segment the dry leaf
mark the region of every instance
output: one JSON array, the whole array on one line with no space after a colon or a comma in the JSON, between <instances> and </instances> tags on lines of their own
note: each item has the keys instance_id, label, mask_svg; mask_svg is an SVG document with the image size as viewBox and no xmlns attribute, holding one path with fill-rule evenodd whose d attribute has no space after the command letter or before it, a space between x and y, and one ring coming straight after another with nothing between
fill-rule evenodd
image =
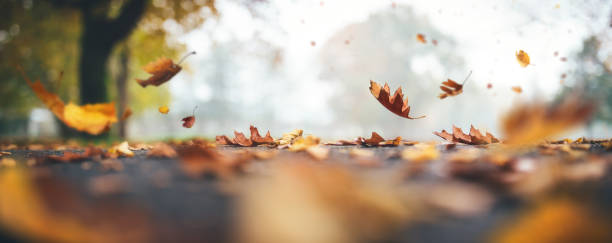
<instances>
[{"instance_id":1,"label":"dry leaf","mask_svg":"<svg viewBox=\"0 0 612 243\"><path fill-rule=\"evenodd\" d=\"M153 146L153 148L147 153L147 157L169 158L174 158L177 156L177 152L170 146L164 143L158 143Z\"/></svg>"},{"instance_id":2,"label":"dry leaf","mask_svg":"<svg viewBox=\"0 0 612 243\"><path fill-rule=\"evenodd\" d=\"M410 108L408 104L408 99L403 100L403 96L401 86L396 90L393 96L390 96L390 92L389 87L387 83L381 88L375 81L370 81L370 90L373 96L386 108L390 111L399 116L409 119L418 119L426 117L422 116L414 118L409 116Z\"/></svg>"},{"instance_id":3,"label":"dry leaf","mask_svg":"<svg viewBox=\"0 0 612 243\"><path fill-rule=\"evenodd\" d=\"M377 146L380 142L386 141L377 133L375 132L372 132L371 137L372 138L366 139L362 137L357 138L357 142L363 145L373 146Z\"/></svg>"},{"instance_id":4,"label":"dry leaf","mask_svg":"<svg viewBox=\"0 0 612 243\"><path fill-rule=\"evenodd\" d=\"M265 144L271 145L275 144L274 140L271 136L269 130L264 138L259 133L258 129L252 125L250 127L250 132L251 134L249 139L246 138L244 134L239 132L235 131L235 138L231 139L224 135L216 136L216 143L222 145L237 145L246 147L251 146L255 146Z\"/></svg>"},{"instance_id":5,"label":"dry leaf","mask_svg":"<svg viewBox=\"0 0 612 243\"><path fill-rule=\"evenodd\" d=\"M288 133L284 133L281 138L275 141L277 145L288 145L292 144L294 140L298 137L302 136L303 130L299 129L296 129Z\"/></svg>"},{"instance_id":6,"label":"dry leaf","mask_svg":"<svg viewBox=\"0 0 612 243\"><path fill-rule=\"evenodd\" d=\"M418 42L425 44L426 42L425 36L424 35L419 33L419 34L416 35L416 38Z\"/></svg>"},{"instance_id":7,"label":"dry leaf","mask_svg":"<svg viewBox=\"0 0 612 243\"><path fill-rule=\"evenodd\" d=\"M100 148L92 146L88 147L87 147L83 153L80 153L68 151L63 152L63 156L54 155L50 155L46 158L52 161L63 162L69 162L80 161L103 155L104 151Z\"/></svg>"},{"instance_id":8,"label":"dry leaf","mask_svg":"<svg viewBox=\"0 0 612 243\"><path fill-rule=\"evenodd\" d=\"M156 61L150 63L143 67L146 72L152 75L151 77L146 80L135 79L143 87L150 85L158 86L168 81L179 72L183 68L179 65L185 58L191 55L195 54L195 52L191 52L185 56L176 64L170 59L164 57L160 58Z\"/></svg>"},{"instance_id":9,"label":"dry leaf","mask_svg":"<svg viewBox=\"0 0 612 243\"><path fill-rule=\"evenodd\" d=\"M37 96L56 116L59 120L63 121L66 125L79 131L86 132L93 135L97 135L109 129L112 124L118 121L116 115L114 103L94 104L90 104L79 106L69 103L68 105L64 105L64 103L58 96L47 91L39 80L33 83L32 83L20 67L19 70L29 87L34 91Z\"/></svg>"},{"instance_id":10,"label":"dry leaf","mask_svg":"<svg viewBox=\"0 0 612 243\"><path fill-rule=\"evenodd\" d=\"M16 162L13 158L3 158L1 159L0 160L0 168L4 167L7 168L16 167L17 163Z\"/></svg>"},{"instance_id":11,"label":"dry leaf","mask_svg":"<svg viewBox=\"0 0 612 243\"><path fill-rule=\"evenodd\" d=\"M298 137L289 148L289 151L293 151L293 152L306 150L307 148L315 146L319 144L320 140L319 138L311 135L310 135L306 137Z\"/></svg>"},{"instance_id":12,"label":"dry leaf","mask_svg":"<svg viewBox=\"0 0 612 243\"><path fill-rule=\"evenodd\" d=\"M490 89L494 86L490 83L487 84L487 89Z\"/></svg>"},{"instance_id":13,"label":"dry leaf","mask_svg":"<svg viewBox=\"0 0 612 243\"><path fill-rule=\"evenodd\" d=\"M444 130L439 132L432 133L450 142L458 142L466 144L475 145L487 144L494 143L498 143L499 141L498 139L488 132L484 136L479 130L475 129L472 124L469 135L462 132L461 128L453 126L453 135Z\"/></svg>"},{"instance_id":14,"label":"dry leaf","mask_svg":"<svg viewBox=\"0 0 612 243\"><path fill-rule=\"evenodd\" d=\"M241 171L246 162L251 158L250 155L244 154L225 155L206 145L190 145L192 146L183 147L178 150L178 153L181 160L181 168L188 176L195 177L201 176L205 174L210 173L225 179L231 178L235 174Z\"/></svg>"},{"instance_id":15,"label":"dry leaf","mask_svg":"<svg viewBox=\"0 0 612 243\"><path fill-rule=\"evenodd\" d=\"M527 67L530 63L530 58L528 54L522 50L520 50L516 53L516 57L519 64L523 67Z\"/></svg>"},{"instance_id":16,"label":"dry leaf","mask_svg":"<svg viewBox=\"0 0 612 243\"><path fill-rule=\"evenodd\" d=\"M195 121L195 116L190 116L183 118L181 121L183 122L182 126L186 128L190 128L194 125Z\"/></svg>"},{"instance_id":17,"label":"dry leaf","mask_svg":"<svg viewBox=\"0 0 612 243\"><path fill-rule=\"evenodd\" d=\"M519 86L515 86L511 87L512 91L516 92L517 93L522 93L522 88Z\"/></svg>"},{"instance_id":18,"label":"dry leaf","mask_svg":"<svg viewBox=\"0 0 612 243\"><path fill-rule=\"evenodd\" d=\"M125 141L109 149L109 153L112 154L119 156L132 157L134 156L134 153L129 149L129 145L127 141Z\"/></svg>"},{"instance_id":19,"label":"dry leaf","mask_svg":"<svg viewBox=\"0 0 612 243\"><path fill-rule=\"evenodd\" d=\"M158 109L159 112L163 114L167 114L169 111L169 109L167 105L162 105L164 106L160 106Z\"/></svg>"},{"instance_id":20,"label":"dry leaf","mask_svg":"<svg viewBox=\"0 0 612 243\"><path fill-rule=\"evenodd\" d=\"M0 158L6 155L10 155L13 153L5 151L0 151Z\"/></svg>"},{"instance_id":21,"label":"dry leaf","mask_svg":"<svg viewBox=\"0 0 612 243\"><path fill-rule=\"evenodd\" d=\"M438 98L442 99L446 98L449 96L455 96L461 94L463 91L463 87L465 83L471 75L472 74L471 70L469 74L463 82L463 84L460 84L450 79L449 79L441 84L443 85L439 88L445 93L439 94Z\"/></svg>"},{"instance_id":22,"label":"dry leaf","mask_svg":"<svg viewBox=\"0 0 612 243\"><path fill-rule=\"evenodd\" d=\"M561 103L555 104L534 103L517 105L502 118L501 128L505 135L506 143L515 144L522 144L533 143L541 141L580 125L589 120L595 109L595 104L576 95L565 98Z\"/></svg>"}]
</instances>

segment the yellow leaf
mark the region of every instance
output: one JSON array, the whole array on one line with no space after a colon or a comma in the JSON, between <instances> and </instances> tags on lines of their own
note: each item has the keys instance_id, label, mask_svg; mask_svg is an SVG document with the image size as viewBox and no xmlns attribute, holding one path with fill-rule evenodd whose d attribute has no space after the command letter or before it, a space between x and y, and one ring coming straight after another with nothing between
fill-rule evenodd
<instances>
[{"instance_id":1,"label":"yellow leaf","mask_svg":"<svg viewBox=\"0 0 612 243\"><path fill-rule=\"evenodd\" d=\"M114 103L98 104L90 104L82 106L78 106L74 104L70 103L64 107L64 122L69 126L77 130L86 132L93 135L99 134L109 129L111 124L117 122L117 120Z\"/></svg>"},{"instance_id":2,"label":"yellow leaf","mask_svg":"<svg viewBox=\"0 0 612 243\"><path fill-rule=\"evenodd\" d=\"M516 54L516 56L517 60L522 67L527 67L530 63L530 58L528 54L522 50L519 50Z\"/></svg>"},{"instance_id":3,"label":"yellow leaf","mask_svg":"<svg viewBox=\"0 0 612 243\"><path fill-rule=\"evenodd\" d=\"M163 114L167 114L169 111L169 109L167 105L162 105L164 106L160 106L158 109L159 112Z\"/></svg>"}]
</instances>

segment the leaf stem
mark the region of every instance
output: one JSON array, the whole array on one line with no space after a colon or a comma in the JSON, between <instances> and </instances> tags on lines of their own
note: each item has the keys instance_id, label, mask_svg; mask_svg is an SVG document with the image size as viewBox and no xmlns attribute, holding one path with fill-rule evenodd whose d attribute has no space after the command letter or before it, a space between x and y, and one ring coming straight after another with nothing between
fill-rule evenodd
<instances>
[{"instance_id":1,"label":"leaf stem","mask_svg":"<svg viewBox=\"0 0 612 243\"><path fill-rule=\"evenodd\" d=\"M464 80L462 84L463 86L465 84L471 75L472 74L472 70L471 69L468 75Z\"/></svg>"},{"instance_id":2,"label":"leaf stem","mask_svg":"<svg viewBox=\"0 0 612 243\"><path fill-rule=\"evenodd\" d=\"M188 57L192 55L195 55L196 53L197 52L193 51L191 52L190 52L181 58L177 64L178 65L179 65Z\"/></svg>"}]
</instances>

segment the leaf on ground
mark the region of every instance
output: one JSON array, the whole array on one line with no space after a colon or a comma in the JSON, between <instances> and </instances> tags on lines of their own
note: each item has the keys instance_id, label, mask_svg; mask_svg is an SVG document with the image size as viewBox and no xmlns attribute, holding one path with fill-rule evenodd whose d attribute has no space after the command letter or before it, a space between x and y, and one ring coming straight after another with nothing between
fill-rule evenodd
<instances>
[{"instance_id":1,"label":"leaf on ground","mask_svg":"<svg viewBox=\"0 0 612 243\"><path fill-rule=\"evenodd\" d=\"M177 157L177 153L175 149L169 145L164 143L158 143L154 145L152 149L147 152L147 157L168 158L173 158Z\"/></svg>"},{"instance_id":2,"label":"leaf on ground","mask_svg":"<svg viewBox=\"0 0 612 243\"><path fill-rule=\"evenodd\" d=\"M56 117L68 126L77 130L88 133L93 135L97 135L108 130L112 124L118 121L116 115L115 107L114 103L87 104L87 105L80 106L70 103L67 106L57 95L47 91L40 81L32 83L20 67L19 70L28 85L34 91L37 96L51 111Z\"/></svg>"},{"instance_id":3,"label":"leaf on ground","mask_svg":"<svg viewBox=\"0 0 612 243\"><path fill-rule=\"evenodd\" d=\"M435 145L427 144L417 144L411 148L407 148L402 151L400 155L403 160L413 161L416 162L420 162L434 160L438 158L440 154L438 150L436 149Z\"/></svg>"},{"instance_id":4,"label":"leaf on ground","mask_svg":"<svg viewBox=\"0 0 612 243\"><path fill-rule=\"evenodd\" d=\"M309 147L305 150L307 154L311 156L313 159L318 160L324 160L328 158L330 153L329 149L321 146L311 146L313 147Z\"/></svg>"},{"instance_id":5,"label":"leaf on ground","mask_svg":"<svg viewBox=\"0 0 612 243\"><path fill-rule=\"evenodd\" d=\"M93 146L88 146L83 153L74 152L70 151L64 151L62 156L56 155L51 155L47 156L47 159L58 162L69 162L80 161L90 159L95 159L95 157L99 157L104 155L104 151L101 148Z\"/></svg>"},{"instance_id":6,"label":"leaf on ground","mask_svg":"<svg viewBox=\"0 0 612 243\"><path fill-rule=\"evenodd\" d=\"M223 179L231 178L232 176L241 171L246 162L251 158L250 155L240 154L227 155L221 153L217 150L207 145L199 144L179 148L177 152L178 152L180 158L182 170L189 176L194 177L198 177L207 174L212 174L218 176Z\"/></svg>"},{"instance_id":7,"label":"leaf on ground","mask_svg":"<svg viewBox=\"0 0 612 243\"><path fill-rule=\"evenodd\" d=\"M310 135L309 135L305 137L298 137L289 147L289 151L297 152L298 151L303 151L311 147L316 146L320 143L320 138Z\"/></svg>"},{"instance_id":8,"label":"leaf on ground","mask_svg":"<svg viewBox=\"0 0 612 243\"><path fill-rule=\"evenodd\" d=\"M358 137L356 140L357 144L360 144L366 146L398 146L402 144L401 137L397 137L391 140L386 140L376 132L372 132L371 137L368 139L362 137Z\"/></svg>"},{"instance_id":9,"label":"leaf on ground","mask_svg":"<svg viewBox=\"0 0 612 243\"><path fill-rule=\"evenodd\" d=\"M538 142L583 124L590 119L595 111L595 106L591 101L577 95L564 98L564 100L557 104L534 103L517 105L510 111L502 117L501 127L505 137L505 142L512 144L526 144Z\"/></svg>"},{"instance_id":10,"label":"leaf on ground","mask_svg":"<svg viewBox=\"0 0 612 243\"><path fill-rule=\"evenodd\" d=\"M110 148L108 152L111 154L118 156L131 157L135 156L134 155L134 153L129 149L129 145L127 141L125 141L121 143Z\"/></svg>"},{"instance_id":11,"label":"leaf on ground","mask_svg":"<svg viewBox=\"0 0 612 243\"><path fill-rule=\"evenodd\" d=\"M516 56L517 60L521 67L527 67L530 63L530 58L528 54L522 50L518 50L520 51L516 52Z\"/></svg>"},{"instance_id":12,"label":"leaf on ground","mask_svg":"<svg viewBox=\"0 0 612 243\"><path fill-rule=\"evenodd\" d=\"M183 57L176 65L171 59L165 57L159 58L159 59L144 66L143 69L152 76L145 80L136 79L137 82L143 87L150 85L158 86L168 81L178 73L183 68L179 65L185 58L196 53L192 52Z\"/></svg>"},{"instance_id":13,"label":"leaf on ground","mask_svg":"<svg viewBox=\"0 0 612 243\"><path fill-rule=\"evenodd\" d=\"M167 105L162 105L164 106L160 106L158 109L159 112L163 114L167 114L169 111L169 109Z\"/></svg>"},{"instance_id":14,"label":"leaf on ground","mask_svg":"<svg viewBox=\"0 0 612 243\"><path fill-rule=\"evenodd\" d=\"M303 130L301 129L294 129L294 130L288 133L284 133L281 138L275 141L277 145L281 146L285 145L289 145L293 143L293 142L297 137L301 137L303 133Z\"/></svg>"},{"instance_id":15,"label":"leaf on ground","mask_svg":"<svg viewBox=\"0 0 612 243\"><path fill-rule=\"evenodd\" d=\"M389 87L387 83L381 88L375 81L370 81L370 90L372 95L386 108L390 111L399 116L409 119L418 119L423 118L426 116L414 117L409 116L410 107L408 104L408 99L403 100L403 95L401 87L396 90L393 96L390 96L390 91Z\"/></svg>"},{"instance_id":16,"label":"leaf on ground","mask_svg":"<svg viewBox=\"0 0 612 243\"><path fill-rule=\"evenodd\" d=\"M250 127L250 137L248 140L244 134L236 131L234 133L236 137L232 139L224 135L216 136L216 143L220 145L236 145L245 147L261 145L274 145L275 143L274 138L272 138L269 131L266 134L263 138L259 133L258 129L252 125Z\"/></svg>"},{"instance_id":17,"label":"leaf on ground","mask_svg":"<svg viewBox=\"0 0 612 243\"><path fill-rule=\"evenodd\" d=\"M470 129L469 135L464 133L459 127L453 126L453 133L451 134L444 130L440 132L434 132L433 134L438 136L450 142L456 142L473 145L478 145L494 143L499 143L499 140L490 133L488 132L484 135L472 125Z\"/></svg>"}]
</instances>

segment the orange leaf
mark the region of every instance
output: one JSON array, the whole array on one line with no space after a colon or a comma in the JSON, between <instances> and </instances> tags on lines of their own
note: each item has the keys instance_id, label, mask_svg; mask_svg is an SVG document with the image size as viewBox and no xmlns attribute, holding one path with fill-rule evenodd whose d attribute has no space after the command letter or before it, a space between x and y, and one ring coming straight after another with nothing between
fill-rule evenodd
<instances>
[{"instance_id":1,"label":"orange leaf","mask_svg":"<svg viewBox=\"0 0 612 243\"><path fill-rule=\"evenodd\" d=\"M522 88L519 86L515 86L511 87L512 91L516 92L517 93L522 93Z\"/></svg>"},{"instance_id":2,"label":"orange leaf","mask_svg":"<svg viewBox=\"0 0 612 243\"><path fill-rule=\"evenodd\" d=\"M397 89L392 97L390 96L390 92L387 82L382 89L375 81L370 81L370 90L373 96L386 108L390 111L399 116L409 119L418 119L426 117L422 116L414 118L409 116L410 108L408 104L408 99L403 100L403 96L401 86Z\"/></svg>"},{"instance_id":3,"label":"orange leaf","mask_svg":"<svg viewBox=\"0 0 612 243\"><path fill-rule=\"evenodd\" d=\"M32 89L41 101L62 121L68 126L77 130L89 133L89 134L96 135L108 130L113 123L117 122L116 113L114 103L110 103L88 104L81 107L71 103L64 105L64 103L57 95L47 91L40 81L32 83L20 67L18 68L26 82Z\"/></svg>"},{"instance_id":4,"label":"orange leaf","mask_svg":"<svg viewBox=\"0 0 612 243\"><path fill-rule=\"evenodd\" d=\"M528 54L522 50L519 50L516 54L516 56L517 60L522 67L527 67L530 63L530 58Z\"/></svg>"},{"instance_id":5,"label":"orange leaf","mask_svg":"<svg viewBox=\"0 0 612 243\"><path fill-rule=\"evenodd\" d=\"M453 143L458 142L466 144L475 145L488 144L493 143L497 143L500 141L491 134L487 132L486 135L482 135L479 130L475 129L472 124L469 135L462 132L461 128L453 126L453 133L451 134L444 130L440 132L434 132L434 134L448 141Z\"/></svg>"},{"instance_id":6,"label":"orange leaf","mask_svg":"<svg viewBox=\"0 0 612 243\"><path fill-rule=\"evenodd\" d=\"M269 130L267 133L265 137L261 137L259 133L257 128L252 125L250 126L251 138L251 139L254 143L259 144L272 144L274 143L274 139L271 136Z\"/></svg>"},{"instance_id":7,"label":"orange leaf","mask_svg":"<svg viewBox=\"0 0 612 243\"><path fill-rule=\"evenodd\" d=\"M470 72L464 81L463 84L456 83L456 82L450 79L449 79L441 84L443 85L439 88L445 93L443 93L438 96L441 100L449 96L455 96L461 94L463 90L463 86L468 79L471 75L471 70Z\"/></svg>"},{"instance_id":8,"label":"orange leaf","mask_svg":"<svg viewBox=\"0 0 612 243\"><path fill-rule=\"evenodd\" d=\"M169 111L169 109L167 105L162 105L164 106L160 106L158 109L159 112L163 114L167 114Z\"/></svg>"},{"instance_id":9,"label":"orange leaf","mask_svg":"<svg viewBox=\"0 0 612 243\"><path fill-rule=\"evenodd\" d=\"M235 131L235 138L231 139L224 135L216 136L216 143L222 145L236 145L248 147L249 146L254 146L262 144L275 144L274 140L271 136L269 130L264 138L259 133L257 128L251 125L250 130L251 135L249 139L242 133Z\"/></svg>"},{"instance_id":10,"label":"orange leaf","mask_svg":"<svg viewBox=\"0 0 612 243\"><path fill-rule=\"evenodd\" d=\"M157 60L146 65L142 68L148 73L153 75L145 80L136 79L137 82L143 87L150 85L158 86L168 81L180 71L183 69L179 64L187 57L191 55L195 54L195 52L191 52L184 56L176 65L171 59L164 57L160 58Z\"/></svg>"},{"instance_id":11,"label":"orange leaf","mask_svg":"<svg viewBox=\"0 0 612 243\"><path fill-rule=\"evenodd\" d=\"M424 35L419 33L420 34L417 34L416 38L418 42L425 44L426 42L425 36Z\"/></svg>"}]
</instances>

